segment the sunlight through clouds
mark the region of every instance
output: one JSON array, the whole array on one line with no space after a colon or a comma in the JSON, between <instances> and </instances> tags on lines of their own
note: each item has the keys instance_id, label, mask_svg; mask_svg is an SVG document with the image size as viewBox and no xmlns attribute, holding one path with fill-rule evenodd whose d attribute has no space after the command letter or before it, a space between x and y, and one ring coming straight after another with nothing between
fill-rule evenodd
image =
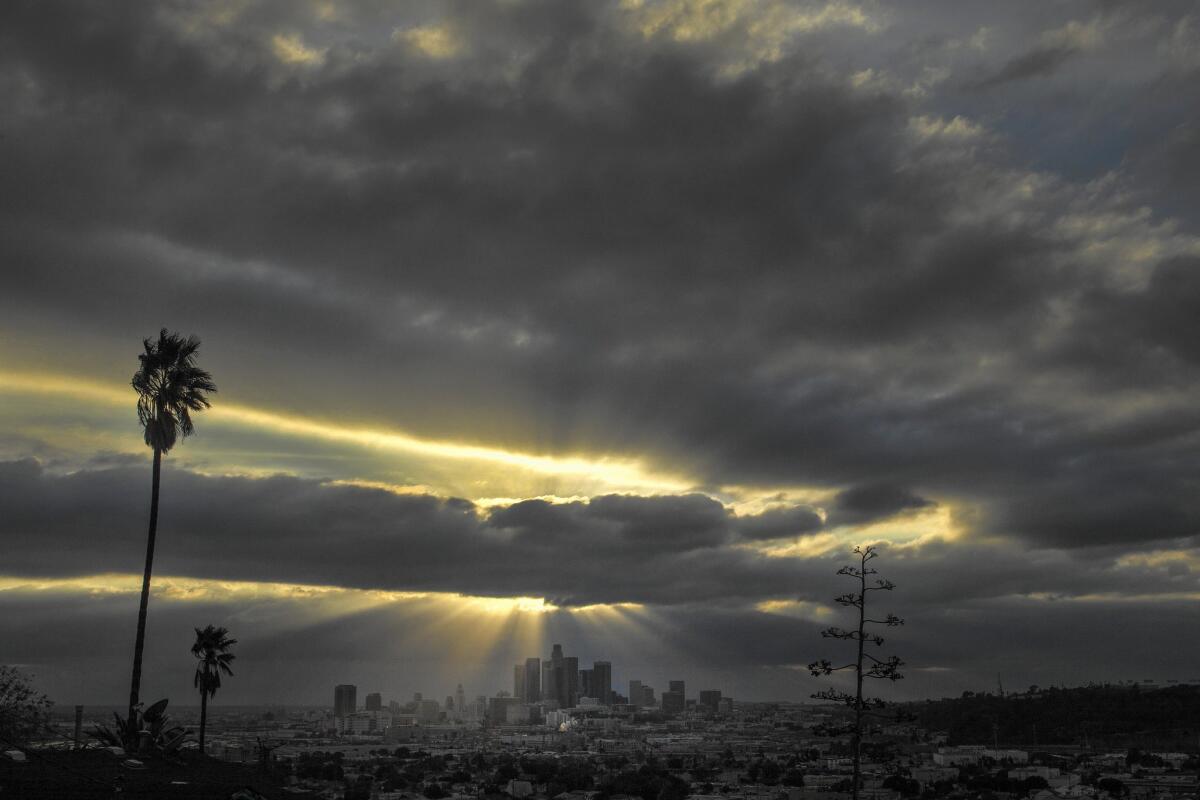
<instances>
[{"instance_id":1,"label":"sunlight through clouds","mask_svg":"<svg viewBox=\"0 0 1200 800\"><path fill-rule=\"evenodd\" d=\"M622 0L620 7L628 16L632 28L644 38L664 36L681 43L701 43L722 39L727 46L726 59L720 71L727 76L735 76L766 62L778 61L784 56L786 46L794 36L837 26L856 28L868 33L879 31L881 23L859 6L841 0L810 8L781 0Z\"/></svg>"},{"instance_id":2,"label":"sunlight through clouds","mask_svg":"<svg viewBox=\"0 0 1200 800\"><path fill-rule=\"evenodd\" d=\"M448 59L460 54L464 47L464 43L458 33L446 23L395 30L392 35L393 40L408 45L426 57L433 59Z\"/></svg>"},{"instance_id":3,"label":"sunlight through clouds","mask_svg":"<svg viewBox=\"0 0 1200 800\"><path fill-rule=\"evenodd\" d=\"M285 64L309 66L321 64L325 60L326 49L307 46L299 34L276 34L271 40L272 49L277 58Z\"/></svg>"},{"instance_id":4,"label":"sunlight through clouds","mask_svg":"<svg viewBox=\"0 0 1200 800\"><path fill-rule=\"evenodd\" d=\"M514 473L572 479L610 490L639 492L648 494L682 492L689 488L689 482L681 477L654 473L635 461L601 457L539 455L478 445L421 438L405 433L340 425L264 411L219 400L205 417L216 425L251 429L287 437L350 445L367 451L396 453L482 469L499 470L511 477ZM116 387L50 375L0 373L0 392L55 396L69 395L120 408L132 408L131 394ZM123 439L122 452L143 452L135 439ZM244 470L230 463L233 473Z\"/></svg>"}]
</instances>

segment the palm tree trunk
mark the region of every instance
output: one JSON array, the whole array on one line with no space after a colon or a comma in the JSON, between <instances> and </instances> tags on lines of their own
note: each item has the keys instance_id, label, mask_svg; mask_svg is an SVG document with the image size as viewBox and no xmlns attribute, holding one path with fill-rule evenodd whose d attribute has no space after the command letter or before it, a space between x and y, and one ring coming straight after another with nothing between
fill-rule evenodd
<instances>
[{"instance_id":1,"label":"palm tree trunk","mask_svg":"<svg viewBox=\"0 0 1200 800\"><path fill-rule=\"evenodd\" d=\"M853 739L852 800L858 800L860 791L861 773L861 753L863 726L863 671L866 593L866 557L864 553L860 570L859 617L857 643L855 718Z\"/></svg>"},{"instance_id":2,"label":"palm tree trunk","mask_svg":"<svg viewBox=\"0 0 1200 800\"><path fill-rule=\"evenodd\" d=\"M199 733L199 750L202 758L205 751L205 738L208 694L206 680L202 680L201 694L202 698L200 726Z\"/></svg>"},{"instance_id":3,"label":"palm tree trunk","mask_svg":"<svg viewBox=\"0 0 1200 800\"><path fill-rule=\"evenodd\" d=\"M155 446L153 460L152 493L147 548L136 635L128 715L128 734L131 741L135 740L137 733L137 725L135 709L139 701L139 696L148 602L156 534L158 511L162 450Z\"/></svg>"}]
</instances>

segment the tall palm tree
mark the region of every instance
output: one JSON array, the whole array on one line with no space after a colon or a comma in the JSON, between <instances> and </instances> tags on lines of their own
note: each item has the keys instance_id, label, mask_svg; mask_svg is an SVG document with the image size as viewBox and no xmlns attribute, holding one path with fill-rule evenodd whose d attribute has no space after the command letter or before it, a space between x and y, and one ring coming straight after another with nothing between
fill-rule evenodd
<instances>
[{"instance_id":1,"label":"tall palm tree","mask_svg":"<svg viewBox=\"0 0 1200 800\"><path fill-rule=\"evenodd\" d=\"M185 338L164 328L156 341L149 339L144 340L144 352L138 356L141 365L130 382L138 394L137 408L139 420L143 427L145 444L153 449L152 493L147 548L136 635L128 716L129 739L135 739L137 732L137 720L134 708L138 706L147 611L157 525L162 456L174 446L178 438L190 435L194 431L191 414L210 407L206 394L218 391L210 374L194 364L200 340L193 336Z\"/></svg>"},{"instance_id":2,"label":"tall palm tree","mask_svg":"<svg viewBox=\"0 0 1200 800\"><path fill-rule=\"evenodd\" d=\"M227 628L208 625L203 629L195 628L196 640L191 649L192 654L199 660L194 679L194 686L201 692L201 716L199 738L199 747L202 755L204 750L208 698L214 696L221 683L221 671L230 676L234 675L229 665L236 657L228 650L238 640L229 638Z\"/></svg>"}]
</instances>

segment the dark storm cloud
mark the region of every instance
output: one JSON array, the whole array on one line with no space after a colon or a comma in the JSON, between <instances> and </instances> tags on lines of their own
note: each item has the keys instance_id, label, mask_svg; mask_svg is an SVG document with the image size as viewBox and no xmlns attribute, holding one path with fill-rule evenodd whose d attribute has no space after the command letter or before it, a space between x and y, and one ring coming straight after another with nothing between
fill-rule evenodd
<instances>
[{"instance_id":1,"label":"dark storm cloud","mask_svg":"<svg viewBox=\"0 0 1200 800\"><path fill-rule=\"evenodd\" d=\"M1182 13L1105 7L1143 35L1130 59L1163 47L1175 54L1159 74L1125 73L1106 106L1083 88L1050 86L1084 46L1066 35L1091 19L1091 6L1072 3L1034 14L945 82L983 73L997 91L963 97L883 82L856 87L821 59L822 37L738 75L721 74L719 46L641 37L611 5L525 3L448 5L444 18L395 18L366 4L326 27L300 4L261 5L228 26L189 17L185 7L136 5L68 12L55 3L8 3L0 11L0 95L9 109L0 154L10 167L0 194L5 334L61 343L68 325L111 359L166 320L200 334L224 392L266 406L527 448L636 454L654 466L684 465L700 486L809 484L844 493L840 519L855 523L936 503L959 507L972 532L1008 536L1035 547L1144 547L1183 541L1196 533L1194 414L1162 399L1198 389L1193 301L1195 215L1168 224L1154 209L1189 210L1188 191L1152 176L1185 173L1192 160L1179 100L1195 94ZM393 564L368 535L368 574L285 558L277 567L288 579L430 584L484 592L539 593L573 603L615 596L657 601L786 590L785 567L732 547L733 543L818 531L817 514L803 507L738 519L705 498L600 498L561 507L530 500L486 514L431 498L399 499L278 478L256 485L225 478L232 505L319 521L356 543L361 530L439 530L439 542L417 541L408 564ZM1053 121L1052 107L1104 106L1082 126L1099 136L1132 115L1139 145L1128 175L1084 186L1054 173L1044 140L1086 153L1094 142L1065 121L1046 137L1020 129L1021 108ZM964 39L997 21L977 7L956 11L958 29L906 51L917 74L934 55L970 50ZM391 30L441 23L462 40L462 53L440 62L391 37ZM271 49L277 34L301 36L313 63L285 65ZM495 569L454 577L440 557L494 554ZM195 533L235 529L214 504L189 509ZM1123 249L1097 257L1112 240L1158 255L1132 267ZM102 491L92 512L102 522L129 519ZM581 564L556 577L568 539ZM174 566L220 558L195 547ZM1088 156L1089 178L1112 167L1110 160ZM268 536L248 552L267 564ZM671 557L671 581L650 580ZM219 565L248 576L246 561Z\"/></svg>"},{"instance_id":2,"label":"dark storm cloud","mask_svg":"<svg viewBox=\"0 0 1200 800\"><path fill-rule=\"evenodd\" d=\"M155 570L162 574L204 578L488 595L533 595L561 605L631 602L671 606L699 601L736 604L788 598L825 604L831 596L841 552L805 558L766 557L740 545L744 540L776 538L782 543L817 528L811 509L803 506L738 517L710 498L695 495L658 497L598 496L587 502L549 503L535 499L484 510L468 502L291 478L207 477L176 468L166 472ZM146 468L116 467L55 474L28 460L0 463L0 511L6 527L6 574L21 576L64 576L137 572L144 536ZM1181 556L1156 565L1118 567L1114 554L1076 562L1050 552L1036 558L998 546L976 548L932 543L893 551L887 572L906 587L905 602L929 608L977 599L1050 593L1066 597L1111 592L1139 595L1193 590L1196 579ZM883 513L877 497L869 504L876 516ZM1167 570L1176 561L1183 572Z\"/></svg>"},{"instance_id":3,"label":"dark storm cloud","mask_svg":"<svg viewBox=\"0 0 1200 800\"><path fill-rule=\"evenodd\" d=\"M860 523L889 517L899 513L926 508L936 503L922 497L903 487L885 483L877 483L851 487L839 493L835 499L836 521L830 524L845 524Z\"/></svg>"},{"instance_id":4,"label":"dark storm cloud","mask_svg":"<svg viewBox=\"0 0 1200 800\"><path fill-rule=\"evenodd\" d=\"M825 522L815 510L806 506L771 509L756 515L738 518L736 522L736 530L745 540L768 540L794 537L817 531L825 526Z\"/></svg>"},{"instance_id":5,"label":"dark storm cloud","mask_svg":"<svg viewBox=\"0 0 1200 800\"><path fill-rule=\"evenodd\" d=\"M736 520L718 503L703 496L653 497L600 496L587 501L554 505L535 499L485 511L466 501L334 485L280 476L262 479L205 477L181 470L168 471L162 513L163 537L155 567L163 573L203 577L494 595L535 595L570 605L608 602L681 603L697 596L755 598L791 590L794 565L733 546L737 524L754 525L754 518ZM68 575L135 571L144 514L144 471L122 468L82 471L55 477L30 460L0 464L0 502L13 558L6 559L5 571L12 574Z\"/></svg>"}]
</instances>

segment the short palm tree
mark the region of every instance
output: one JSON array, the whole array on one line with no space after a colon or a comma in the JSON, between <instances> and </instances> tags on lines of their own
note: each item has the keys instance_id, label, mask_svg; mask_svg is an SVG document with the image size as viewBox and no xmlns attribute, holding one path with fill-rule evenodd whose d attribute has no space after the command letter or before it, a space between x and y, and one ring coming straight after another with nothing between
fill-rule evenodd
<instances>
[{"instance_id":1,"label":"short palm tree","mask_svg":"<svg viewBox=\"0 0 1200 800\"><path fill-rule=\"evenodd\" d=\"M130 382L138 394L137 408L139 420L143 427L145 443L153 449L152 493L147 548L136 635L128 716L128 733L131 740L137 737L137 720L135 709L138 704L147 612L157 525L162 456L174 446L178 438L190 435L194 431L191 414L210 407L206 394L218 391L210 374L194 364L200 341L191 336L185 338L164 328L156 340L144 339L144 352L139 355L140 366Z\"/></svg>"},{"instance_id":2,"label":"short palm tree","mask_svg":"<svg viewBox=\"0 0 1200 800\"><path fill-rule=\"evenodd\" d=\"M199 747L202 755L204 751L208 698L214 696L221 683L221 672L233 676L230 664L236 657L228 650L238 640L229 638L227 628L208 625L203 629L195 628L196 640L191 649L192 654L199 660L194 677L194 685L201 693L201 714L199 738Z\"/></svg>"}]
</instances>

